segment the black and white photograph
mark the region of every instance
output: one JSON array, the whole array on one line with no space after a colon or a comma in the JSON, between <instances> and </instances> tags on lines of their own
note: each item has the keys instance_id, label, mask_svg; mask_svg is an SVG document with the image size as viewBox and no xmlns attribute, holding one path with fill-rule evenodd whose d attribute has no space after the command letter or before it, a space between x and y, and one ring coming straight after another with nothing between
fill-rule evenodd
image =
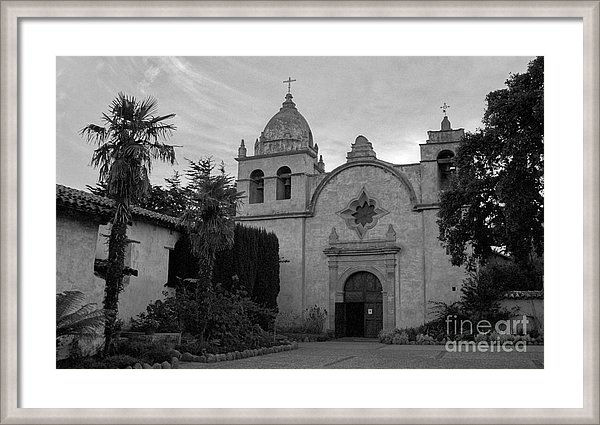
<instances>
[{"instance_id":1,"label":"black and white photograph","mask_svg":"<svg viewBox=\"0 0 600 425\"><path fill-rule=\"evenodd\" d=\"M544 369L544 56L184 56L60 56L56 58L56 369Z\"/></svg>"}]
</instances>

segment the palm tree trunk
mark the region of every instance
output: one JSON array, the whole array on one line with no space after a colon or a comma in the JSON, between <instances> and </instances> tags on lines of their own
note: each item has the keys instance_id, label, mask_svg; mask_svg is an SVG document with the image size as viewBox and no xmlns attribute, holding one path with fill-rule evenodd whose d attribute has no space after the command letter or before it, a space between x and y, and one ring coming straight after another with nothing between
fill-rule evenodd
<instances>
[{"instance_id":1,"label":"palm tree trunk","mask_svg":"<svg viewBox=\"0 0 600 425\"><path fill-rule=\"evenodd\" d=\"M213 288L211 287L212 282L215 254L209 254L204 258L201 256L199 260L199 266L198 275L199 281L196 288L196 297L197 305L200 305L200 297L202 296L211 297ZM199 334L201 343L205 342L209 318L212 314L212 299L209 298L209 301L207 307L204 312L204 316L202 322L202 326Z\"/></svg>"},{"instance_id":2,"label":"palm tree trunk","mask_svg":"<svg viewBox=\"0 0 600 425\"><path fill-rule=\"evenodd\" d=\"M111 228L109 240L108 267L106 275L106 279L104 303L104 308L106 311L104 356L108 355L112 349L115 327L115 323L117 319L119 294L122 289L122 284L125 254L125 248L127 244L127 238L126 234L127 226L125 222L115 220Z\"/></svg>"}]
</instances>

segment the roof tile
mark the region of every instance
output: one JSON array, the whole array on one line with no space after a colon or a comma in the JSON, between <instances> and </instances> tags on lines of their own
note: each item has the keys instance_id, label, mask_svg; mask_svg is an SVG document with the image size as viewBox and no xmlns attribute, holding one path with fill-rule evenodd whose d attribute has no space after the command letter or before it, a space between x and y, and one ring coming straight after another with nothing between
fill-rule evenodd
<instances>
[{"instance_id":1,"label":"roof tile","mask_svg":"<svg viewBox=\"0 0 600 425\"><path fill-rule=\"evenodd\" d=\"M111 199L58 184L56 186L56 193L57 207L60 207L94 215L110 217L113 213L115 201ZM179 222L177 218L158 213L134 206L131 210L133 217L143 221L154 223L165 227L174 229L178 227Z\"/></svg>"}]
</instances>

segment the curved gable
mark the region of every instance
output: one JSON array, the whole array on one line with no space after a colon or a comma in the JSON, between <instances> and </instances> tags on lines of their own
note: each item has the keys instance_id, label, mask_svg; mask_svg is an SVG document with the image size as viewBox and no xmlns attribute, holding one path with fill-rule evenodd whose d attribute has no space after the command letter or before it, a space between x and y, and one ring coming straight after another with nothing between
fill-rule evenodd
<instances>
[{"instance_id":1,"label":"curved gable","mask_svg":"<svg viewBox=\"0 0 600 425\"><path fill-rule=\"evenodd\" d=\"M355 167L368 166L380 168L390 173L394 176L401 182L403 187L407 190L413 209L417 202L417 198L413 187L409 180L404 173L394 168L387 163L377 160L370 159L368 160L356 160L342 165L331 171L319 184L316 188L311 198L309 206L309 213L314 214L317 201L321 193L327 184L336 176L346 170Z\"/></svg>"}]
</instances>

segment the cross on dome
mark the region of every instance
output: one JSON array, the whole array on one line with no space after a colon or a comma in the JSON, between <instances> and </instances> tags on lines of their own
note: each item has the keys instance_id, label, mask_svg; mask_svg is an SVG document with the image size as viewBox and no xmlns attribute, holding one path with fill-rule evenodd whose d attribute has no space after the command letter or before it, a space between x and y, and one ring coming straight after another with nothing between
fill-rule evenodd
<instances>
[{"instance_id":1,"label":"cross on dome","mask_svg":"<svg viewBox=\"0 0 600 425\"><path fill-rule=\"evenodd\" d=\"M288 80L283 81L284 85L286 82L288 85L288 93L291 93L291 84L292 82L296 82L297 80L290 77L288 77Z\"/></svg>"}]
</instances>

